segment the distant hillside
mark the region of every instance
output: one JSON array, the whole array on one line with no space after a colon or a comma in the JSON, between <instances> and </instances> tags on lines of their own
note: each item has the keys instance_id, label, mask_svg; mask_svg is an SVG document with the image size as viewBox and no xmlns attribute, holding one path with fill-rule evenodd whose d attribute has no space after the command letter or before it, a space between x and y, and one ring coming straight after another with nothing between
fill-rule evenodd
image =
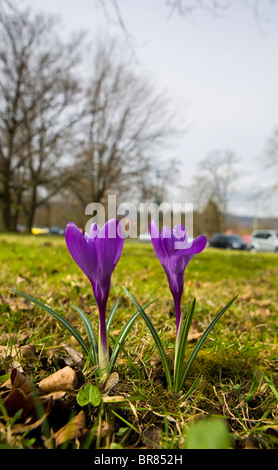
<instances>
[{"instance_id":1,"label":"distant hillside","mask_svg":"<svg viewBox=\"0 0 278 470\"><path fill-rule=\"evenodd\" d=\"M237 226L240 228L244 228L248 229L253 230L254 218L250 216L239 216L231 214L229 214L227 218L228 226L234 227ZM257 223L257 225L258 229L267 228L269 228L278 229L278 218L258 218Z\"/></svg>"}]
</instances>

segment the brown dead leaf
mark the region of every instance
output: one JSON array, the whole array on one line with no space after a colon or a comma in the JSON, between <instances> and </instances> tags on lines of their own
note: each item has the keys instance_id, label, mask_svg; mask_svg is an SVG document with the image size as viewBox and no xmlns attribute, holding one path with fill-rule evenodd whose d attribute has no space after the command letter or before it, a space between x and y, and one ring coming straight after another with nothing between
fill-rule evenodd
<instances>
[{"instance_id":1,"label":"brown dead leaf","mask_svg":"<svg viewBox=\"0 0 278 470\"><path fill-rule=\"evenodd\" d=\"M22 410L22 415L25 416L31 411L34 406L34 402L32 397L25 394L22 390L18 389L13 389L15 390L11 390L11 391L8 395L3 401L7 414L11 417L15 415L19 410Z\"/></svg>"},{"instance_id":2,"label":"brown dead leaf","mask_svg":"<svg viewBox=\"0 0 278 470\"><path fill-rule=\"evenodd\" d=\"M202 335L202 333L200 330L199 324L197 320L193 318L189 331L187 340L189 343L193 343L199 339Z\"/></svg>"},{"instance_id":3,"label":"brown dead leaf","mask_svg":"<svg viewBox=\"0 0 278 470\"><path fill-rule=\"evenodd\" d=\"M36 421L30 422L28 418L25 423L15 424L13 426L12 430L14 434L20 434L36 429L41 425L42 425L49 414L51 410L53 404L49 403L45 410L43 414L40 418L35 420Z\"/></svg>"},{"instance_id":4,"label":"brown dead leaf","mask_svg":"<svg viewBox=\"0 0 278 470\"><path fill-rule=\"evenodd\" d=\"M16 369L13 369L11 373L10 380L11 380L12 388L15 389L21 389L24 393L28 393L32 391L32 385L30 381L26 376L25 374Z\"/></svg>"},{"instance_id":5,"label":"brown dead leaf","mask_svg":"<svg viewBox=\"0 0 278 470\"><path fill-rule=\"evenodd\" d=\"M29 344L27 345L21 346L19 349L19 355L24 359L29 359L33 358L36 351L36 349L35 345L31 344Z\"/></svg>"},{"instance_id":6,"label":"brown dead leaf","mask_svg":"<svg viewBox=\"0 0 278 470\"><path fill-rule=\"evenodd\" d=\"M10 373L11 371L11 370L15 369L22 373L24 372L22 367L19 361L16 360L16 358L8 357L10 358L6 358L5 366L6 372L6 373Z\"/></svg>"},{"instance_id":7,"label":"brown dead leaf","mask_svg":"<svg viewBox=\"0 0 278 470\"><path fill-rule=\"evenodd\" d=\"M195 342L202 336L202 332L200 330L198 321L195 319L193 319L189 330L188 337L188 342Z\"/></svg>"},{"instance_id":8,"label":"brown dead leaf","mask_svg":"<svg viewBox=\"0 0 278 470\"><path fill-rule=\"evenodd\" d=\"M64 400L67 394L67 392L63 391L55 391L57 392L52 392L46 395L41 396L43 404L47 404L49 403L54 404L52 405L58 404Z\"/></svg>"},{"instance_id":9,"label":"brown dead leaf","mask_svg":"<svg viewBox=\"0 0 278 470\"><path fill-rule=\"evenodd\" d=\"M266 432L271 435L272 435L277 438L278 436L278 425L272 425L268 427L267 426Z\"/></svg>"},{"instance_id":10,"label":"brown dead leaf","mask_svg":"<svg viewBox=\"0 0 278 470\"><path fill-rule=\"evenodd\" d=\"M249 292L240 296L240 301L244 302L248 302L249 301L253 298L254 294L253 292Z\"/></svg>"},{"instance_id":11,"label":"brown dead leaf","mask_svg":"<svg viewBox=\"0 0 278 470\"><path fill-rule=\"evenodd\" d=\"M266 308L256 308L255 311L250 312L250 317L253 318L258 318L264 320L270 316L271 314L271 313L270 309Z\"/></svg>"},{"instance_id":12,"label":"brown dead leaf","mask_svg":"<svg viewBox=\"0 0 278 470\"><path fill-rule=\"evenodd\" d=\"M273 301L270 299L264 299L260 300L254 299L251 301L252 305L263 308L268 307L272 305L273 305Z\"/></svg>"},{"instance_id":13,"label":"brown dead leaf","mask_svg":"<svg viewBox=\"0 0 278 470\"><path fill-rule=\"evenodd\" d=\"M143 434L144 438L144 441L147 447L152 448L159 448L160 444L161 436L161 430L157 427L153 425L150 426L144 430Z\"/></svg>"},{"instance_id":14,"label":"brown dead leaf","mask_svg":"<svg viewBox=\"0 0 278 470\"><path fill-rule=\"evenodd\" d=\"M8 358L15 357L18 353L18 348L16 348L13 344L10 348L10 346L1 346L0 344L0 357L4 360Z\"/></svg>"},{"instance_id":15,"label":"brown dead leaf","mask_svg":"<svg viewBox=\"0 0 278 470\"><path fill-rule=\"evenodd\" d=\"M19 332L11 332L7 333L3 332L2 333L0 336L0 340L2 343L6 343L8 344L12 343L13 345L18 346L28 340L30 336L30 333L27 333L26 331L23 331Z\"/></svg>"},{"instance_id":16,"label":"brown dead leaf","mask_svg":"<svg viewBox=\"0 0 278 470\"><path fill-rule=\"evenodd\" d=\"M20 410L22 410L22 415L25 416L33 409L34 405L34 399L31 394L32 390L32 384L27 378L25 374L16 369L13 369L10 378L11 390L8 394L3 400L3 403L7 412L8 416L13 416Z\"/></svg>"},{"instance_id":17,"label":"brown dead leaf","mask_svg":"<svg viewBox=\"0 0 278 470\"><path fill-rule=\"evenodd\" d=\"M11 310L15 312L17 311L28 312L32 311L34 308L34 306L30 301L26 300L22 300L17 298L13 298L11 297L8 301L8 303L10 307Z\"/></svg>"},{"instance_id":18,"label":"brown dead leaf","mask_svg":"<svg viewBox=\"0 0 278 470\"><path fill-rule=\"evenodd\" d=\"M121 395L117 395L109 396L106 395L102 397L103 404L104 403L122 403L129 400L129 396L125 397Z\"/></svg>"},{"instance_id":19,"label":"brown dead leaf","mask_svg":"<svg viewBox=\"0 0 278 470\"><path fill-rule=\"evenodd\" d=\"M43 394L48 394L52 392L59 391L66 391L70 392L77 388L78 380L78 375L71 367L67 366L57 371L48 377L39 382L38 387L39 391Z\"/></svg>"},{"instance_id":20,"label":"brown dead leaf","mask_svg":"<svg viewBox=\"0 0 278 470\"><path fill-rule=\"evenodd\" d=\"M67 352L71 357L74 363L79 364L84 360L83 355L74 349L64 344L62 345Z\"/></svg>"},{"instance_id":21,"label":"brown dead leaf","mask_svg":"<svg viewBox=\"0 0 278 470\"><path fill-rule=\"evenodd\" d=\"M245 440L244 443L244 448L247 449L257 449L259 448L257 440L251 435L248 435Z\"/></svg>"},{"instance_id":22,"label":"brown dead leaf","mask_svg":"<svg viewBox=\"0 0 278 470\"><path fill-rule=\"evenodd\" d=\"M88 430L86 426L86 416L83 410L82 410L68 423L54 434L50 437L55 441L55 446L59 446L66 442L70 440L77 439L81 437L86 434Z\"/></svg>"},{"instance_id":23,"label":"brown dead leaf","mask_svg":"<svg viewBox=\"0 0 278 470\"><path fill-rule=\"evenodd\" d=\"M118 385L119 379L119 374L116 372L112 372L108 377L104 385L104 389L102 393L104 395L108 395L110 391L114 388L117 383Z\"/></svg>"},{"instance_id":24,"label":"brown dead leaf","mask_svg":"<svg viewBox=\"0 0 278 470\"><path fill-rule=\"evenodd\" d=\"M4 361L8 361L12 358L18 358L29 359L33 357L35 353L36 349L35 345L31 344L27 344L29 345L20 346L20 347L15 345L9 346L0 346L0 356Z\"/></svg>"}]
</instances>

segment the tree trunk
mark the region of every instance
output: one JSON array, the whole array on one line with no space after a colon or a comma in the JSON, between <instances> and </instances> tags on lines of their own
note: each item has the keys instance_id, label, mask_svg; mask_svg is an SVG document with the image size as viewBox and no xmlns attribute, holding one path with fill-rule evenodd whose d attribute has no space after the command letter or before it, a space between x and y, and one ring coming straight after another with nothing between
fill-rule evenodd
<instances>
[{"instance_id":1,"label":"tree trunk","mask_svg":"<svg viewBox=\"0 0 278 470\"><path fill-rule=\"evenodd\" d=\"M11 196L9 186L10 185L6 184L5 185L2 195L2 209L3 227L4 231L11 232L15 231L16 229L16 221L14 217L13 218Z\"/></svg>"},{"instance_id":2,"label":"tree trunk","mask_svg":"<svg viewBox=\"0 0 278 470\"><path fill-rule=\"evenodd\" d=\"M32 192L29 204L28 203L27 220L27 229L30 233L31 231L33 226L35 215L37 204L37 193L36 186L33 186L32 188Z\"/></svg>"}]
</instances>

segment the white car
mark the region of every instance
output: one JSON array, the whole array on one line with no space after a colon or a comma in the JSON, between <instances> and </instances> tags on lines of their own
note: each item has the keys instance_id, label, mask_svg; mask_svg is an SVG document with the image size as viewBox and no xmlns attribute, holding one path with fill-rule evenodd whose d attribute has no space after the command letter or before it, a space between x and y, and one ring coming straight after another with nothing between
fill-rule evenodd
<instances>
[{"instance_id":1,"label":"white car","mask_svg":"<svg viewBox=\"0 0 278 470\"><path fill-rule=\"evenodd\" d=\"M278 231L276 230L269 230L266 229L262 230L258 230L252 233L251 236L249 243L249 249L254 252L257 251L278 252Z\"/></svg>"},{"instance_id":2,"label":"white car","mask_svg":"<svg viewBox=\"0 0 278 470\"><path fill-rule=\"evenodd\" d=\"M146 242L151 242L151 237L149 233L142 233L144 234L140 234L139 237L139 241Z\"/></svg>"}]
</instances>

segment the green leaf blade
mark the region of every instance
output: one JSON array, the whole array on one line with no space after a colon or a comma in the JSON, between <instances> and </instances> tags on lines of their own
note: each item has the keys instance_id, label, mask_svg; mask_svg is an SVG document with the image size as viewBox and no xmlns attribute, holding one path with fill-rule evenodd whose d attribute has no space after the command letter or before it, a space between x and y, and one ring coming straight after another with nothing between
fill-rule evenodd
<instances>
[{"instance_id":1,"label":"green leaf blade","mask_svg":"<svg viewBox=\"0 0 278 470\"><path fill-rule=\"evenodd\" d=\"M107 318L106 324L107 336L109 336L111 327L113 320L115 314L119 305L119 300L117 300L111 310Z\"/></svg>"},{"instance_id":2,"label":"green leaf blade","mask_svg":"<svg viewBox=\"0 0 278 470\"><path fill-rule=\"evenodd\" d=\"M84 341L80 334L77 331L68 321L59 314L46 305L31 296L16 290L12 288L10 288L10 290L17 294L22 296L33 303L34 303L49 313L57 320L64 325L71 334L77 341L83 350L87 357L89 354L89 349L87 345Z\"/></svg>"},{"instance_id":3,"label":"green leaf blade","mask_svg":"<svg viewBox=\"0 0 278 470\"><path fill-rule=\"evenodd\" d=\"M133 315L129 320L121 331L114 345L110 360L111 372L113 368L117 359L117 357L119 353L132 326L137 318L140 314L139 310L133 314ZM148 306L154 302L154 300L151 301L144 305L143 309L147 308Z\"/></svg>"},{"instance_id":4,"label":"green leaf blade","mask_svg":"<svg viewBox=\"0 0 278 470\"><path fill-rule=\"evenodd\" d=\"M181 322L180 327L178 334L176 345L175 357L174 372L174 391L179 393L180 389L181 377L183 366L183 362L187 343L188 335L192 320L195 308L196 302L196 298L194 298L191 303L184 321Z\"/></svg>"},{"instance_id":5,"label":"green leaf blade","mask_svg":"<svg viewBox=\"0 0 278 470\"><path fill-rule=\"evenodd\" d=\"M173 387L171 373L169 363L167 357L160 339L151 321L143 309L138 302L127 289L123 286L122 286L125 292L136 307L140 313L149 329L152 335L156 345L163 365L168 386L168 388L172 390Z\"/></svg>"},{"instance_id":6,"label":"green leaf blade","mask_svg":"<svg viewBox=\"0 0 278 470\"><path fill-rule=\"evenodd\" d=\"M84 324L88 338L89 343L92 351L92 361L94 366L98 365L98 347L95 333L92 325L89 319L86 314L85 314L81 308L73 304L72 303L72 307L76 310Z\"/></svg>"},{"instance_id":7,"label":"green leaf blade","mask_svg":"<svg viewBox=\"0 0 278 470\"><path fill-rule=\"evenodd\" d=\"M236 299L238 297L238 293L220 312L211 323L198 342L192 352L187 363L180 382L180 387L182 388L183 387L189 372L195 359L205 340L210 332L217 322L226 311Z\"/></svg>"}]
</instances>

